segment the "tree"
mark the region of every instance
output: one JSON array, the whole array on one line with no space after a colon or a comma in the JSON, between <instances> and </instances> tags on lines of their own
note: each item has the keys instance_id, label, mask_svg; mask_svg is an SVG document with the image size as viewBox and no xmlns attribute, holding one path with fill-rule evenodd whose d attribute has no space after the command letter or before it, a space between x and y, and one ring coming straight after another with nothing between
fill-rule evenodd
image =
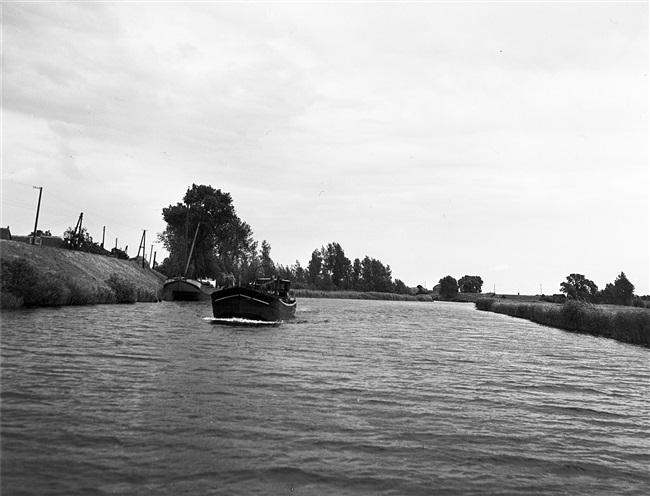
<instances>
[{"instance_id":1,"label":"tree","mask_svg":"<svg viewBox=\"0 0 650 496\"><path fill-rule=\"evenodd\" d=\"M633 284L628 280L624 272L622 272L616 279L614 283L614 292L616 304L630 306L634 297L634 292L635 288Z\"/></svg>"},{"instance_id":2,"label":"tree","mask_svg":"<svg viewBox=\"0 0 650 496\"><path fill-rule=\"evenodd\" d=\"M628 306L632 305L634 297L634 293L635 287L627 278L625 274L622 271L613 284L607 283L605 289L599 292L598 296L598 300L603 303Z\"/></svg>"},{"instance_id":3,"label":"tree","mask_svg":"<svg viewBox=\"0 0 650 496\"><path fill-rule=\"evenodd\" d=\"M274 263L270 256L271 248L270 244L265 240L263 240L261 246L261 251L260 256L261 260L261 264L267 267L271 271L273 271L275 267Z\"/></svg>"},{"instance_id":4,"label":"tree","mask_svg":"<svg viewBox=\"0 0 650 496\"><path fill-rule=\"evenodd\" d=\"M397 294L409 294L409 289L403 281L399 279L395 279L394 284L394 292Z\"/></svg>"},{"instance_id":5,"label":"tree","mask_svg":"<svg viewBox=\"0 0 650 496\"><path fill-rule=\"evenodd\" d=\"M467 293L481 293L483 282L482 278L479 276L470 276L466 275L461 278L458 281L460 292Z\"/></svg>"},{"instance_id":6,"label":"tree","mask_svg":"<svg viewBox=\"0 0 650 496\"><path fill-rule=\"evenodd\" d=\"M595 283L587 278L583 275L574 273L566 277L567 281L560 284L560 291L566 294L568 298L587 301L592 301L597 293L598 289Z\"/></svg>"},{"instance_id":7,"label":"tree","mask_svg":"<svg viewBox=\"0 0 650 496\"><path fill-rule=\"evenodd\" d=\"M321 257L323 261L323 270L327 272L334 286L339 289L348 289L350 285L351 281L352 265L349 259L346 257L343 249L339 243L334 242L328 244L326 248L321 248Z\"/></svg>"},{"instance_id":8,"label":"tree","mask_svg":"<svg viewBox=\"0 0 650 496\"><path fill-rule=\"evenodd\" d=\"M301 266L297 259L295 263L291 268L291 278L293 278L294 282L299 284L306 283L306 271Z\"/></svg>"},{"instance_id":9,"label":"tree","mask_svg":"<svg viewBox=\"0 0 650 496\"><path fill-rule=\"evenodd\" d=\"M448 299L452 299L458 292L458 283L456 279L449 275L439 280L440 286L439 294L443 298Z\"/></svg>"},{"instance_id":10,"label":"tree","mask_svg":"<svg viewBox=\"0 0 650 496\"><path fill-rule=\"evenodd\" d=\"M251 227L237 216L231 195L209 186L193 184L187 191L182 202L163 208L162 214L167 226L164 232L158 234L158 239L170 253L169 270L177 274L184 274L187 265L188 275L216 277L221 274L235 272L240 273L250 265L255 257L257 243L253 240ZM190 250L194 241L194 250ZM191 251L193 255L189 261Z\"/></svg>"},{"instance_id":11,"label":"tree","mask_svg":"<svg viewBox=\"0 0 650 496\"><path fill-rule=\"evenodd\" d=\"M64 242L66 247L73 250L97 254L103 253L105 251L96 243L94 243L92 238L85 227L82 227L78 232L76 228L68 227L63 235Z\"/></svg>"},{"instance_id":12,"label":"tree","mask_svg":"<svg viewBox=\"0 0 650 496\"><path fill-rule=\"evenodd\" d=\"M315 287L318 283L321 278L321 270L323 263L320 251L318 250L313 250L311 258L308 264L307 271L309 283Z\"/></svg>"},{"instance_id":13,"label":"tree","mask_svg":"<svg viewBox=\"0 0 650 496\"><path fill-rule=\"evenodd\" d=\"M362 267L361 262L359 258L355 258L352 268L351 281L351 286L353 290L358 291L362 290L362 282L361 277Z\"/></svg>"},{"instance_id":14,"label":"tree","mask_svg":"<svg viewBox=\"0 0 650 496\"><path fill-rule=\"evenodd\" d=\"M361 291L391 292L393 286L392 277L390 266L384 266L382 262L376 259L366 256L361 263Z\"/></svg>"}]
</instances>

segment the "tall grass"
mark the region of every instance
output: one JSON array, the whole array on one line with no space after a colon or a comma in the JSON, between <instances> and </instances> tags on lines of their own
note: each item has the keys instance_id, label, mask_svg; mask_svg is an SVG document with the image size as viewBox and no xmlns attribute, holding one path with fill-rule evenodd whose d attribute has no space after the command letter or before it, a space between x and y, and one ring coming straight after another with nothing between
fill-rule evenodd
<instances>
[{"instance_id":1,"label":"tall grass","mask_svg":"<svg viewBox=\"0 0 650 496\"><path fill-rule=\"evenodd\" d=\"M650 346L650 310L643 308L624 307L605 305L596 305L572 301L563 304L519 302L499 300L491 298L481 298L476 301L476 309L505 314L513 317L524 318L534 322L571 331L587 333L592 335L605 337L628 343Z\"/></svg>"},{"instance_id":2,"label":"tall grass","mask_svg":"<svg viewBox=\"0 0 650 496\"><path fill-rule=\"evenodd\" d=\"M409 295L389 293L377 292L338 291L324 291L301 289L296 289L292 291L296 297L305 298L321 298L344 299L382 300L391 301L434 301L430 295Z\"/></svg>"},{"instance_id":3,"label":"tall grass","mask_svg":"<svg viewBox=\"0 0 650 496\"><path fill-rule=\"evenodd\" d=\"M0 266L0 308L14 308L24 306L49 306L117 303L152 302L161 300L161 290L154 290L149 287L136 284L114 273L105 282L76 279L69 276L40 271L38 267L23 259L6 260L2 259Z\"/></svg>"}]
</instances>

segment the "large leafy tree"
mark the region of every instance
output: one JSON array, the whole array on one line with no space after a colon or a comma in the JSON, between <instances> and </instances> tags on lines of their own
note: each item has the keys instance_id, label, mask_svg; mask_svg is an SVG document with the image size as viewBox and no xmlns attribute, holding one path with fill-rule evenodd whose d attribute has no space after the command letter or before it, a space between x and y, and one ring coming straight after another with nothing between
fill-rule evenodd
<instances>
[{"instance_id":1,"label":"large leafy tree","mask_svg":"<svg viewBox=\"0 0 650 496\"><path fill-rule=\"evenodd\" d=\"M439 280L440 288L439 293L442 298L449 299L454 297L458 292L459 287L456 279L449 275Z\"/></svg>"},{"instance_id":2,"label":"large leafy tree","mask_svg":"<svg viewBox=\"0 0 650 496\"><path fill-rule=\"evenodd\" d=\"M458 284L460 292L467 293L481 293L483 282L482 278L479 276L470 276L466 275L458 280Z\"/></svg>"},{"instance_id":3,"label":"large leafy tree","mask_svg":"<svg viewBox=\"0 0 650 496\"><path fill-rule=\"evenodd\" d=\"M567 281L560 283L560 291L566 294L568 298L580 300L592 301L598 290L598 289L595 283L584 276L585 275L573 273L566 277Z\"/></svg>"},{"instance_id":4,"label":"large leafy tree","mask_svg":"<svg viewBox=\"0 0 650 496\"><path fill-rule=\"evenodd\" d=\"M218 277L224 274L239 273L251 263L257 247L251 228L237 216L230 194L210 186L193 184L187 191L182 202L163 208L163 217L167 224L165 231L158 234L158 238L170 253L167 269L173 274L184 274L195 277L199 276Z\"/></svg>"}]
</instances>

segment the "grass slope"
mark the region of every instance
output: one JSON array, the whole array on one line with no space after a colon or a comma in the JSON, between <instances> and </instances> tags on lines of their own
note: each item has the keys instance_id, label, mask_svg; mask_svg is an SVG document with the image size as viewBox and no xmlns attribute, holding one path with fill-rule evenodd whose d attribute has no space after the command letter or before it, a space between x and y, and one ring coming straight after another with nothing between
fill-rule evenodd
<instances>
[{"instance_id":1,"label":"grass slope","mask_svg":"<svg viewBox=\"0 0 650 496\"><path fill-rule=\"evenodd\" d=\"M0 307L5 308L24 306L113 303L144 301L157 301L161 299L164 276L133 261L122 260L103 256L44 246L34 246L14 241L0 240L0 261L2 265L2 290L0 300Z\"/></svg>"}]
</instances>

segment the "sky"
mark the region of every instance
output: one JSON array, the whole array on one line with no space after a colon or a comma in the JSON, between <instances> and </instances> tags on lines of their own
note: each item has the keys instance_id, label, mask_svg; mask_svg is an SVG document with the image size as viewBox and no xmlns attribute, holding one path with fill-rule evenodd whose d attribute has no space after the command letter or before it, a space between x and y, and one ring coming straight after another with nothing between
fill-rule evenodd
<instances>
[{"instance_id":1,"label":"sky","mask_svg":"<svg viewBox=\"0 0 650 496\"><path fill-rule=\"evenodd\" d=\"M602 289L624 271L639 295L650 294L649 117L649 15L647 2L227 2L118 2L26 3L2 2L2 226L21 236L33 231L39 191L43 187L38 227L58 235L76 224L80 213L92 239L101 241L104 226L107 248L117 245L135 257L145 229L147 258L155 250L158 263L166 254L155 235L165 229L162 208L180 202L191 184L205 184L231 194L238 216L250 225L257 241L268 240L275 263L306 266L314 250L336 241L351 261L369 256L391 267L393 277L413 286L433 287L443 276L481 275L484 293L554 294L570 273L584 274Z\"/></svg>"}]
</instances>

